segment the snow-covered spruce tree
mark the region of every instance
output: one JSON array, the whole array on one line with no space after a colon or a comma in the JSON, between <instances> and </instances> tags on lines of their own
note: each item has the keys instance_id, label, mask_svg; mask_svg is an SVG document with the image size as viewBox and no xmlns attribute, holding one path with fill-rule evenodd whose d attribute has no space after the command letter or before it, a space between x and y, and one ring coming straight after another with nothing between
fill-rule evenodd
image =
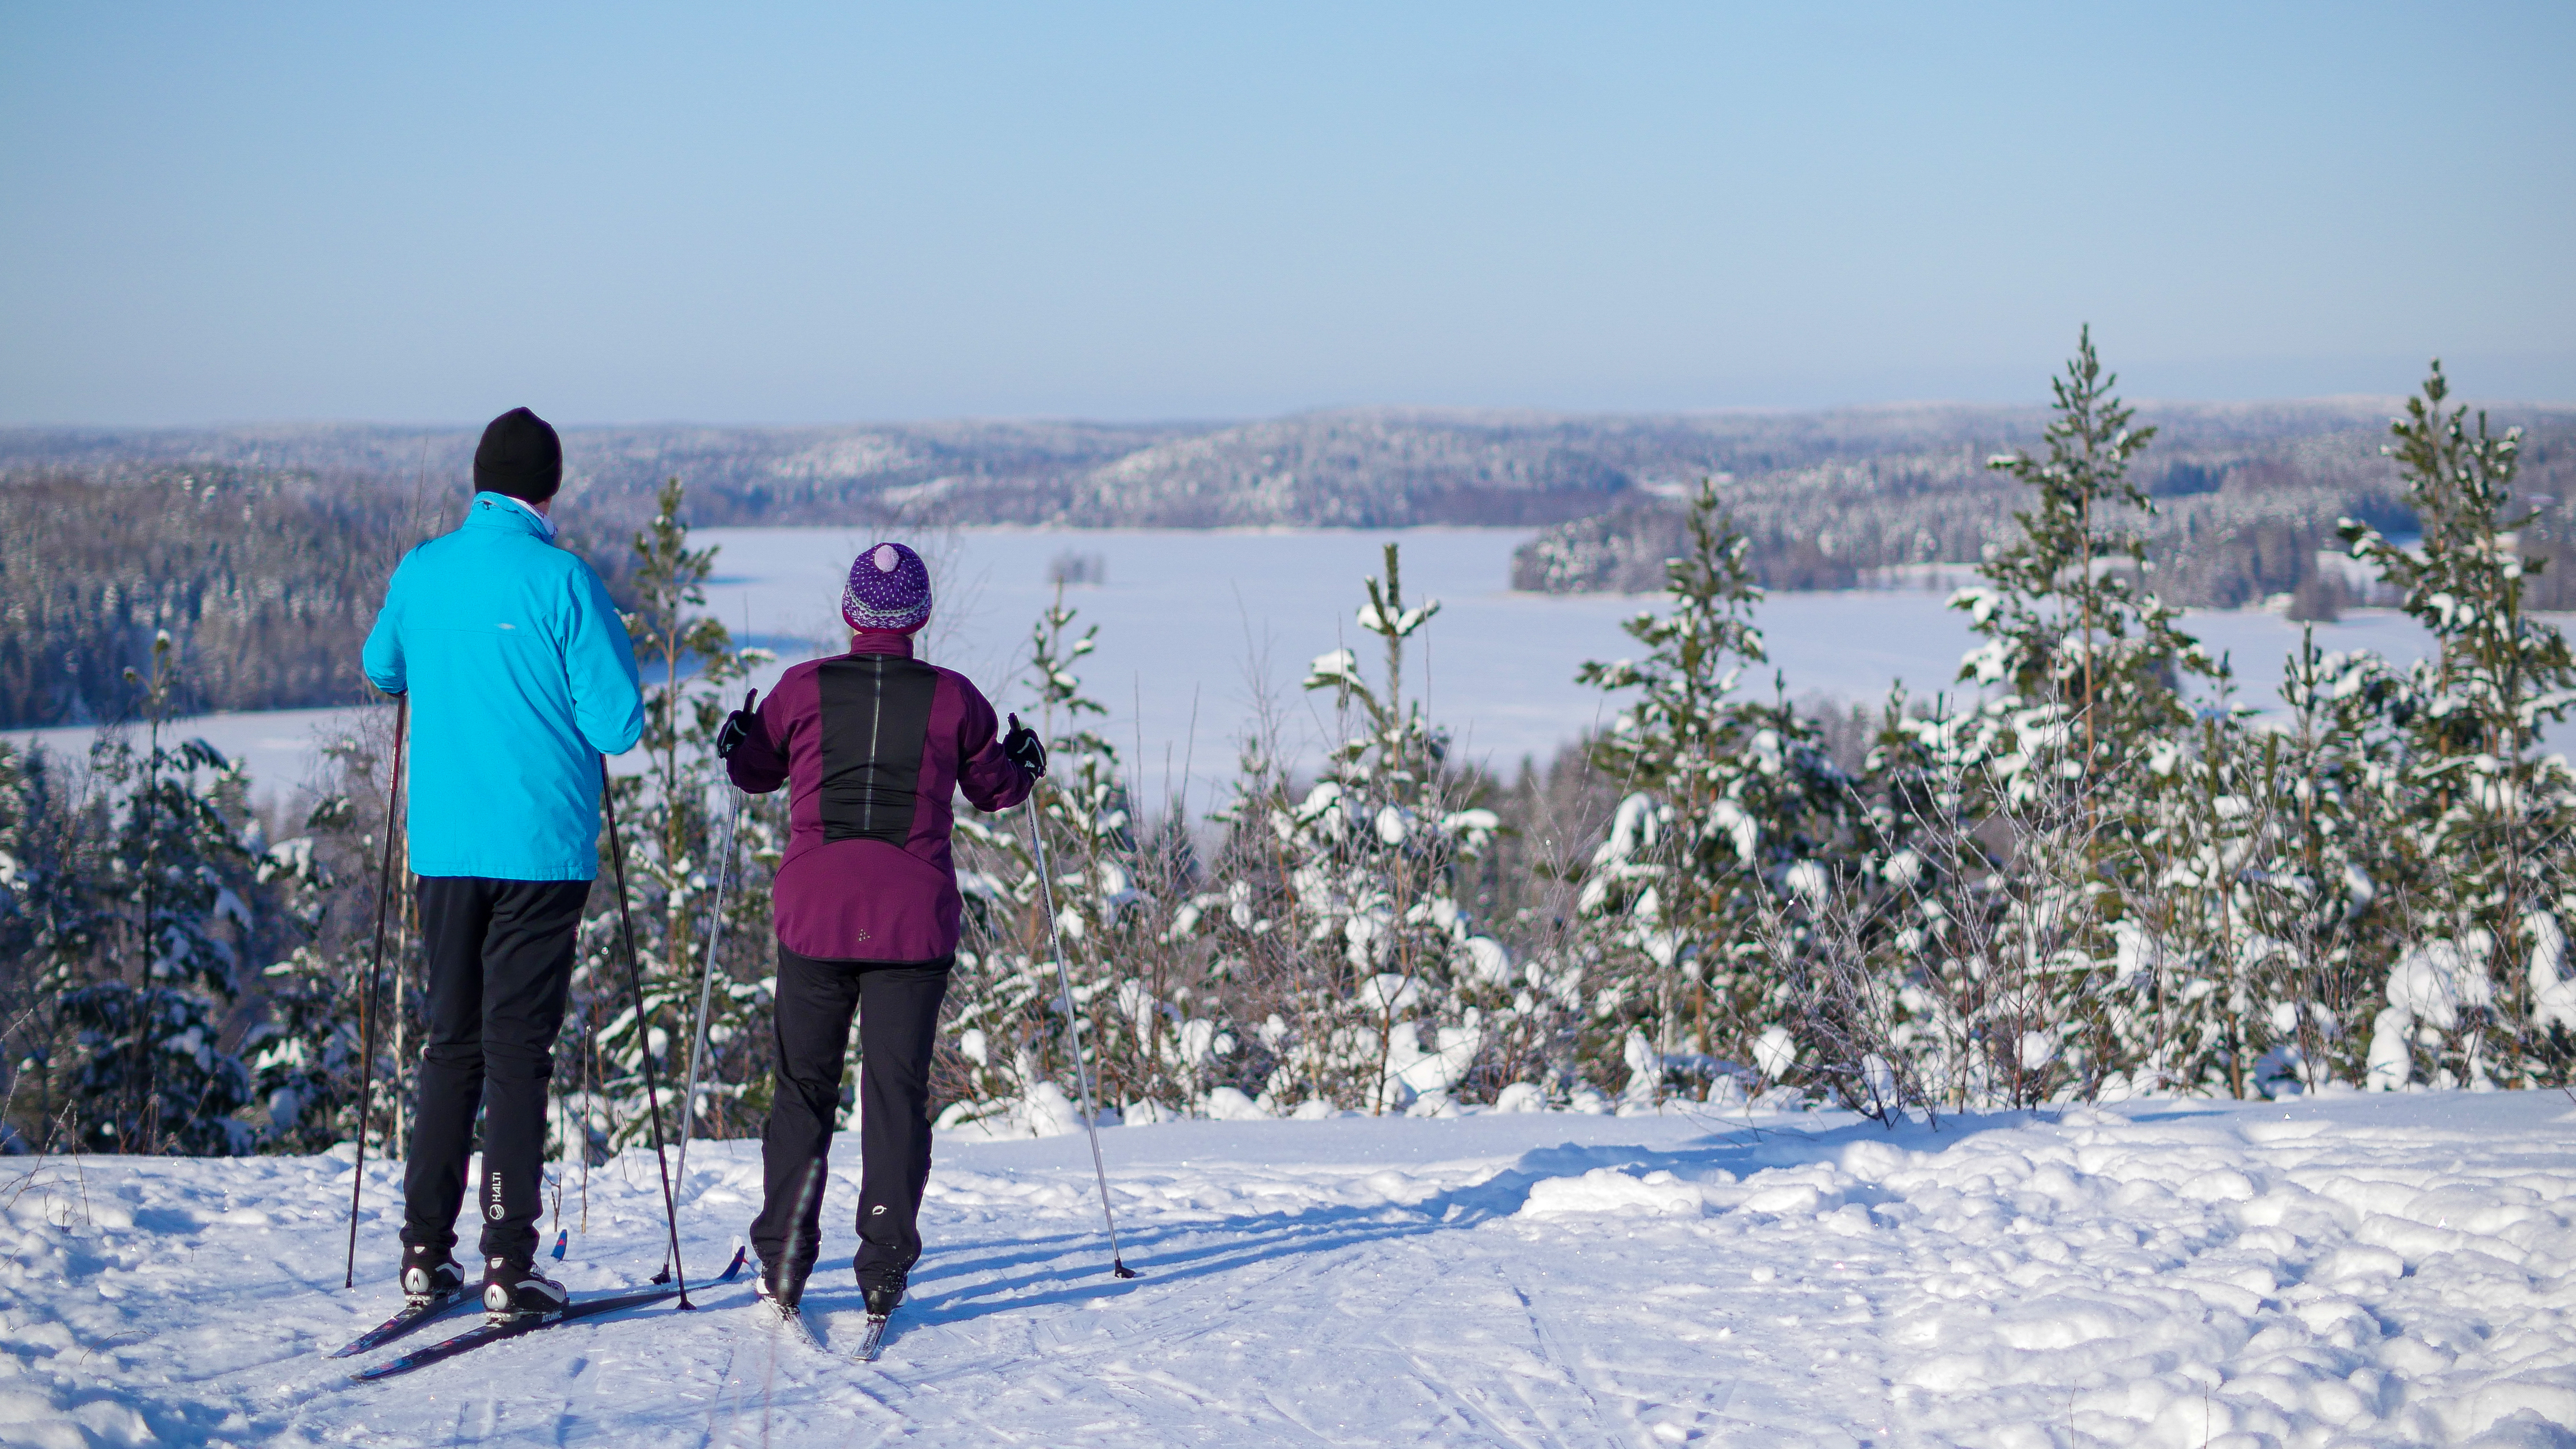
<instances>
[{"instance_id":1,"label":"snow-covered spruce tree","mask_svg":"<svg viewBox=\"0 0 2576 1449\"><path fill-rule=\"evenodd\" d=\"M1847 781L1779 690L1769 702L1734 697L1743 669L1767 659L1752 613L1763 596L1746 565L1748 541L1726 524L1713 482L1703 480L1686 520L1689 552L1666 563L1668 611L1641 613L1622 627L1648 651L1644 659L1584 663L1577 681L1608 691L1638 691L1595 745L1595 766L1630 789L1591 864L1577 908L1599 927L1600 967L1594 990L1591 1059L1616 1059L1628 1070L1630 1094L1654 1099L1696 1077L1703 1091L1721 1059L1755 1063L1765 1079L1799 1076L1793 986L1771 969L1758 928L1795 871L1836 835L1848 800Z\"/></svg>"},{"instance_id":2,"label":"snow-covered spruce tree","mask_svg":"<svg viewBox=\"0 0 2576 1449\"><path fill-rule=\"evenodd\" d=\"M2046 708L2068 719L2082 747L2070 757L2080 781L2113 769L2148 742L2171 735L2191 720L2177 689L2185 673L2214 678L2219 668L2178 623L2180 613L2140 587L2151 568L2139 523L2154 512L2153 502L2128 476L2129 465L2157 430L2133 425L2134 411L2115 396L2116 375L2103 372L2086 327L2063 376L2052 380L2055 414L2045 433L2045 457L2019 450L1988 463L2034 489L2033 506L2016 514L2023 537L1979 566L1985 584L1960 590L1951 600L1986 642L1963 662L1960 679L2006 690L2024 709Z\"/></svg>"},{"instance_id":3,"label":"snow-covered spruce tree","mask_svg":"<svg viewBox=\"0 0 2576 1449\"><path fill-rule=\"evenodd\" d=\"M1231 960L1260 938L1281 932L1272 958L1285 974L1266 990L1275 1020L1261 1035L1277 1063L1264 1094L1276 1107L1309 1102L1368 1111L1439 1110L1465 1082L1501 1019L1521 1011L1512 962L1457 901L1457 869L1483 850L1500 821L1469 796L1472 785L1444 768L1449 737L1402 688L1407 647L1440 609L1436 599L1408 605L1403 595L1398 545L1388 544L1381 577L1368 579L1356 623L1382 643L1381 679L1371 682L1353 650L1337 649L1314 659L1304 687L1333 694L1343 738L1327 752L1318 780L1297 799L1275 768L1250 783L1243 808L1259 812L1275 844L1276 868L1265 900L1208 897L1200 915Z\"/></svg>"},{"instance_id":4,"label":"snow-covered spruce tree","mask_svg":"<svg viewBox=\"0 0 2576 1449\"><path fill-rule=\"evenodd\" d=\"M244 772L200 739L167 739L176 675L175 647L166 631L155 638L150 676L128 675L141 694L145 741L140 750L123 733L104 735L92 748L91 766L111 802L103 874L109 904L97 948L58 1000L58 1019L67 1036L57 1079L79 1114L83 1144L93 1150L221 1156L249 1149L252 1133L234 1114L249 1101L250 1079L244 1064L220 1043L225 1020L240 994L239 957L249 943L256 826L247 807Z\"/></svg>"},{"instance_id":5,"label":"snow-covered spruce tree","mask_svg":"<svg viewBox=\"0 0 2576 1449\"><path fill-rule=\"evenodd\" d=\"M1995 692L1974 709L1899 723L1915 742L1904 768L1927 800L1950 801L1933 819L1924 902L1951 915L1914 924L1930 950L1962 930L1996 933L1967 952L1935 948L1919 984L1985 1061L1954 1063L1952 1080L1964 1091L1983 1081L2015 1103L2138 1087L2126 1073L2141 1044L2175 1035L2157 1021L2174 1003L2172 972L2125 973L2117 920L2171 946L2188 930L2170 910L2144 920L2124 917L2128 902L2161 903L2139 880L2145 863L2134 848L2194 719L2179 690L2186 675L2223 683L2224 668L2178 627L2178 614L2143 586L2152 569L2138 524L2154 510L2128 468L2153 435L2114 394L2116 378L2102 369L2086 328L2063 376L2052 380L2055 409L2041 456L2022 450L1989 463L2032 487L2033 506L2017 514L2023 536L1979 567L1985 581L1952 597L1986 641L1964 659L1960 678ZM1986 888L1980 908L1956 889L1964 876Z\"/></svg>"},{"instance_id":6,"label":"snow-covered spruce tree","mask_svg":"<svg viewBox=\"0 0 2576 1449\"><path fill-rule=\"evenodd\" d=\"M712 744L727 712L741 701L731 693L769 651L736 647L722 622L701 612L717 548L690 549L682 486L674 477L660 489L655 517L633 539L635 611L624 615L643 679L645 771L612 782L645 1006L641 1030L628 983L612 862L603 853L601 881L583 925L571 1019L594 1021L614 1122L594 1121L618 1145L651 1139L644 1109L643 1051L653 1052L669 1137L675 1139L710 925L708 920L733 793ZM768 881L784 839L783 795L746 808L735 852L709 1019L708 1062L697 1107L697 1135L728 1136L756 1129L766 1112L769 1036L765 1028L770 930Z\"/></svg>"},{"instance_id":7,"label":"snow-covered spruce tree","mask_svg":"<svg viewBox=\"0 0 2576 1449\"><path fill-rule=\"evenodd\" d=\"M2268 862L2243 874L2264 889L2257 899L2258 929L2278 944L2281 973L2267 1010L2272 1049L2257 1065L2256 1084L2269 1092L2279 1080L2311 1091L2332 1082L2361 1083L2367 1070L2368 1025L2401 944L2388 925L2406 918L2412 883L2421 875L2406 859L2408 833L2401 825L2406 744L2397 722L2413 715L2408 680L2373 653L2321 652L2309 631L2286 664L2281 696L2292 712L2292 729L2268 733L2264 743L2281 757L2264 765L2278 783L2269 792L2280 804L2279 845Z\"/></svg>"},{"instance_id":8,"label":"snow-covered spruce tree","mask_svg":"<svg viewBox=\"0 0 2576 1449\"><path fill-rule=\"evenodd\" d=\"M2539 732L2576 709L2576 666L2562 632L2524 608L2525 583L2541 562L2520 552L2516 531L2530 515L2513 491L2521 430L2495 435L2481 412L2472 431L2466 406L2445 408L2450 388L2437 360L2385 449L2399 467L2422 537L2410 548L2350 519L2341 526L2351 553L2402 594L2402 608L2436 640L2436 653L2409 671L2406 692L2389 696L2390 722L2403 732L2406 753L2398 780L2403 858L2417 865L2403 928L2405 950L2390 972L2369 1055L2372 1084L2566 1081L2576 1064L2576 986L2566 978L2565 920L2576 899L2569 873L2570 832L2576 825L2576 786L2562 757L2538 755Z\"/></svg>"},{"instance_id":9,"label":"snow-covered spruce tree","mask_svg":"<svg viewBox=\"0 0 2576 1449\"><path fill-rule=\"evenodd\" d=\"M104 878L106 811L94 792L64 778L55 757L37 746L0 746L0 943L9 969L5 999L0 1002L0 1047L6 1050L8 1119L0 1129L37 1152L77 1148L81 1102L59 1078L73 1040L61 1013L65 997L94 978L115 925L112 897Z\"/></svg>"},{"instance_id":10,"label":"snow-covered spruce tree","mask_svg":"<svg viewBox=\"0 0 2576 1449\"><path fill-rule=\"evenodd\" d=\"M1073 632L1079 614L1058 595L1033 626L1027 682L1050 767L1035 796L1061 941L1098 1106L1140 1121L1196 1111L1210 1090L1229 1081L1239 1040L1210 986L1184 920L1192 870L1184 840L1162 831L1140 840L1117 749L1093 725L1108 712L1085 693L1075 666L1096 647L1097 625ZM977 865L967 880L976 939L959 961L952 1018L964 1081L950 1124L1015 1109L1031 1119L1060 1115L1074 1096L1072 1037L1064 1017L1025 807L992 818L970 815L959 822Z\"/></svg>"},{"instance_id":11,"label":"snow-covered spruce tree","mask_svg":"<svg viewBox=\"0 0 2576 1449\"><path fill-rule=\"evenodd\" d=\"M258 862L258 879L267 888L294 944L261 972L261 1016L241 1043L264 1121L256 1124L263 1150L313 1153L354 1136L364 1048L362 1011L374 965L373 930L384 840L388 734L383 739L341 738L324 746L327 767L337 779L307 814L304 833L273 845ZM369 1136L390 1130L389 1092L375 1101ZM385 978L398 978L402 946L389 924ZM398 1007L402 993L379 980L373 1010ZM392 1053L392 1035L378 1022L378 1071Z\"/></svg>"}]
</instances>

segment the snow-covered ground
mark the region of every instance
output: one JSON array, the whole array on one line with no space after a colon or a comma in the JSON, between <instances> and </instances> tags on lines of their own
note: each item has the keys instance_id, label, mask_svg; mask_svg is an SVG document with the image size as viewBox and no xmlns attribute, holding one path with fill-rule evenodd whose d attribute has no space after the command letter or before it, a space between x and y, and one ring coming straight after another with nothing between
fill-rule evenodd
<instances>
[{"instance_id":1,"label":"snow-covered ground","mask_svg":"<svg viewBox=\"0 0 2576 1449\"><path fill-rule=\"evenodd\" d=\"M1257 689L1282 704L1283 744L1301 759L1315 759L1327 702L1296 687L1314 655L1366 642L1353 623L1364 577L1377 572L1384 542L1401 543L1408 598L1439 597L1445 606L1408 668L1407 688L1455 731L1463 753L1510 772L1524 756L1544 761L1615 713L1615 703L1573 682L1580 663L1635 653L1619 622L1659 602L1654 597L1520 594L1507 589L1510 557L1529 529L1422 528L1390 531L973 529L916 537L933 564L941 605L929 632L930 657L971 674L1005 709L1027 707L1020 683L1031 626L1052 596L1049 566L1069 554L1099 565L1101 580L1066 591L1084 626L1100 625L1099 649L1079 665L1088 690L1110 713L1098 726L1128 756L1132 781L1154 807L1185 779L1196 811L1221 806ZM1919 697L1951 691L1960 657L1974 643L1963 614L1945 608L1946 588L1771 594L1757 616L1790 693L1876 704L1899 678ZM780 652L781 665L839 646L837 602L850 560L872 539L842 528L700 529L693 541L720 549L706 607L740 635ZM247 761L259 790L289 792L312 773L317 737L350 727L334 710L205 715L182 726ZM2273 613L2194 612L2188 624L2214 651L2233 655L2246 703L2273 705L2283 657L2298 645L2298 628ZM2317 629L2321 648L2374 649L2402 661L2421 654L2426 636L2401 614L2370 609ZM90 730L21 731L58 750L85 751ZM1770 670L1749 672L1744 688L1768 692Z\"/></svg>"},{"instance_id":2,"label":"snow-covered ground","mask_svg":"<svg viewBox=\"0 0 2576 1449\"><path fill-rule=\"evenodd\" d=\"M369 1388L324 1355L392 1308L394 1166L368 1165L358 1291L340 1289L347 1158L51 1161L31 1183L24 1158L0 1171L0 1441L10 1444L1185 1445L2465 1445L2576 1446L2576 1112L2565 1094L2424 1093L2250 1104L2164 1102L1968 1118L1894 1132L1836 1117L1477 1115L1454 1119L1180 1122L1103 1133L1134 1282L1110 1278L1081 1137L941 1146L923 1226L932 1246L882 1362L859 1366L782 1339L739 1283L704 1293L701 1312L656 1308L560 1327ZM588 1227L562 1267L577 1292L638 1285L656 1268L662 1231L649 1154L591 1173ZM681 1196L691 1267L712 1274L757 1205L756 1145L698 1145ZM841 1143L827 1197L826 1263L807 1299L826 1341L851 1342L861 1313L845 1268L856 1142Z\"/></svg>"}]
</instances>

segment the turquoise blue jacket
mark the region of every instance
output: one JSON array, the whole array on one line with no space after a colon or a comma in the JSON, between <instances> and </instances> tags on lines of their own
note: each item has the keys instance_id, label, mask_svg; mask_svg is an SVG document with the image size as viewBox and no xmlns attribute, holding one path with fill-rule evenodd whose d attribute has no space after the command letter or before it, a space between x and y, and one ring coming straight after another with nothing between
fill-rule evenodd
<instances>
[{"instance_id":1,"label":"turquoise blue jacket","mask_svg":"<svg viewBox=\"0 0 2576 1449\"><path fill-rule=\"evenodd\" d=\"M414 548L397 568L363 653L364 672L380 690L410 696L409 845L414 874L533 881L590 880L597 874L602 755L621 754L638 743L643 722L638 672L626 630L601 580L581 559L552 545L546 524L512 498L478 492L458 530Z\"/></svg>"}]
</instances>

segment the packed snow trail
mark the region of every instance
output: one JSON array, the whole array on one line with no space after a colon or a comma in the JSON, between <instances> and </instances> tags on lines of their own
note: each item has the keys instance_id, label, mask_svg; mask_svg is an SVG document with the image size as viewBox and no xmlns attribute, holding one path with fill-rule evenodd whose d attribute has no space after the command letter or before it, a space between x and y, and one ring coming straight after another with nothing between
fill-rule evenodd
<instances>
[{"instance_id":1,"label":"packed snow trail","mask_svg":"<svg viewBox=\"0 0 2576 1449\"><path fill-rule=\"evenodd\" d=\"M931 1247L881 1362L863 1366L782 1333L741 1282L705 1293L698 1313L650 1310L511 1340L383 1387L351 1385L328 1352L391 1311L395 1165L369 1163L360 1292L338 1289L335 1227L350 1186L345 1159L67 1160L0 1162L10 1253L0 1269L0 1441L12 1444L552 1444L1719 1445L2576 1445L2576 1106L2565 1095L2428 1093L2264 1104L2158 1102L1959 1119L1895 1132L1823 1114L1735 1119L1482 1114L1456 1119L1177 1123L1108 1132L1111 1184L1137 1282L1111 1279L1081 1139L942 1145L922 1219ZM590 1225L561 1266L577 1293L641 1286L660 1258L659 1192L648 1153L591 1173ZM757 1203L757 1144L701 1143L681 1189L689 1260L712 1275ZM824 1345L855 1343L863 1317L845 1262L857 1154L840 1152L826 1196L826 1259L805 1300Z\"/></svg>"}]
</instances>

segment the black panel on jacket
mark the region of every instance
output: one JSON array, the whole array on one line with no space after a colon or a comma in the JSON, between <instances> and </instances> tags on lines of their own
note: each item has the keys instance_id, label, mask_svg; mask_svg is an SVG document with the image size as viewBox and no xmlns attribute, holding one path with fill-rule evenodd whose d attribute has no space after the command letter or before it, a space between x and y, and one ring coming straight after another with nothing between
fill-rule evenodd
<instances>
[{"instance_id":1,"label":"black panel on jacket","mask_svg":"<svg viewBox=\"0 0 2576 1449\"><path fill-rule=\"evenodd\" d=\"M875 839L901 847L910 836L917 800L917 785L939 675L931 665L893 655L862 654L827 662L818 669L822 746L821 817L826 840Z\"/></svg>"}]
</instances>

